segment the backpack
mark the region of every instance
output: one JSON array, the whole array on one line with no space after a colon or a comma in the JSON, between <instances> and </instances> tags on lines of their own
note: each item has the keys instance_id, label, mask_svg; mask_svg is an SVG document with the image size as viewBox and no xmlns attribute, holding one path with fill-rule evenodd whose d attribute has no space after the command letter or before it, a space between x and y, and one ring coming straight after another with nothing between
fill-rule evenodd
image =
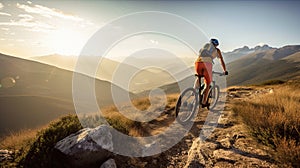
<instances>
[{"instance_id":1,"label":"backpack","mask_svg":"<svg viewBox=\"0 0 300 168\"><path fill-rule=\"evenodd\" d=\"M213 44L211 43L207 43L200 49L199 53L199 56L204 57L212 57L213 52L217 49L213 46Z\"/></svg>"}]
</instances>

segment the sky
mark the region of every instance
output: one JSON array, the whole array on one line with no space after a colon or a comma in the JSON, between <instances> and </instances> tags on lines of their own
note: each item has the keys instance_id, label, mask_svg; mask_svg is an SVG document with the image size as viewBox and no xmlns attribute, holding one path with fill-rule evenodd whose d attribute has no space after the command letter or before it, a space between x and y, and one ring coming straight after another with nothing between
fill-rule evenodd
<instances>
[{"instance_id":1,"label":"sky","mask_svg":"<svg viewBox=\"0 0 300 168\"><path fill-rule=\"evenodd\" d=\"M189 21L193 27L193 25L199 28L207 38L215 37L219 39L220 43L219 48L223 51L230 51L236 48L246 46L253 47L257 45L267 44L273 47L281 47L285 45L299 45L300 24L299 20L300 12L300 1L237 1L167 1L104 1L88 0L84 1L74 0L34 0L28 1L16 0L0 0L0 52L6 54L26 58L37 56L56 54L67 55L79 55L85 45L89 40L97 31L118 18L137 12L150 11L156 11L170 13ZM114 56L130 54L127 51L148 47L158 46L178 49L178 40L157 34L153 35L146 34L146 35L136 35L125 39L115 46L115 52L111 52ZM183 28L179 26L169 27L165 25L164 29L174 30ZM147 18L140 18L137 22L147 22ZM120 28L127 28L131 26L124 24Z\"/></svg>"}]
</instances>

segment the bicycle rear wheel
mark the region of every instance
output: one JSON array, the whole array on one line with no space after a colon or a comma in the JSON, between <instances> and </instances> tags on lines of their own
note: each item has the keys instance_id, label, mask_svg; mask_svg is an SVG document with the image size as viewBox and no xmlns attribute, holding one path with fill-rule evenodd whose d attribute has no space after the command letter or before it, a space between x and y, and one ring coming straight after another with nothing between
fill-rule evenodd
<instances>
[{"instance_id":1,"label":"bicycle rear wheel","mask_svg":"<svg viewBox=\"0 0 300 168\"><path fill-rule=\"evenodd\" d=\"M177 122L178 122L182 124L189 122L193 117L198 106L198 94L194 88L187 88L181 93L178 99L175 107L176 117Z\"/></svg>"},{"instance_id":2,"label":"bicycle rear wheel","mask_svg":"<svg viewBox=\"0 0 300 168\"><path fill-rule=\"evenodd\" d=\"M219 95L220 91L219 86L216 85L214 86L210 89L208 100L208 102L210 105L209 109L211 109L215 108L219 98Z\"/></svg>"}]
</instances>

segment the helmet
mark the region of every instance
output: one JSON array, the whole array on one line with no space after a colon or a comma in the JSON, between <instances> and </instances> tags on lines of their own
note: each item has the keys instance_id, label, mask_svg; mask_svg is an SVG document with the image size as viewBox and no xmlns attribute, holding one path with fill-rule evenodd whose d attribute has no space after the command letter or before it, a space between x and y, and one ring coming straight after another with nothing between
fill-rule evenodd
<instances>
[{"instance_id":1,"label":"helmet","mask_svg":"<svg viewBox=\"0 0 300 168\"><path fill-rule=\"evenodd\" d=\"M219 44L218 40L216 39L211 39L210 42L216 46L220 45Z\"/></svg>"}]
</instances>

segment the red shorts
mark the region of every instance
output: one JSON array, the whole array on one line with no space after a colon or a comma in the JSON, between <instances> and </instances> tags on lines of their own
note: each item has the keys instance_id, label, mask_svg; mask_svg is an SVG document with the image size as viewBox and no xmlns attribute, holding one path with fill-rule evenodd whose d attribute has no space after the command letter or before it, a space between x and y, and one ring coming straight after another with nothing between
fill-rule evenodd
<instances>
[{"instance_id":1,"label":"red shorts","mask_svg":"<svg viewBox=\"0 0 300 168\"><path fill-rule=\"evenodd\" d=\"M202 75L204 76L205 82L207 85L211 85L210 84L212 81L212 63L200 62L196 62L195 65L195 69L198 75Z\"/></svg>"}]
</instances>

